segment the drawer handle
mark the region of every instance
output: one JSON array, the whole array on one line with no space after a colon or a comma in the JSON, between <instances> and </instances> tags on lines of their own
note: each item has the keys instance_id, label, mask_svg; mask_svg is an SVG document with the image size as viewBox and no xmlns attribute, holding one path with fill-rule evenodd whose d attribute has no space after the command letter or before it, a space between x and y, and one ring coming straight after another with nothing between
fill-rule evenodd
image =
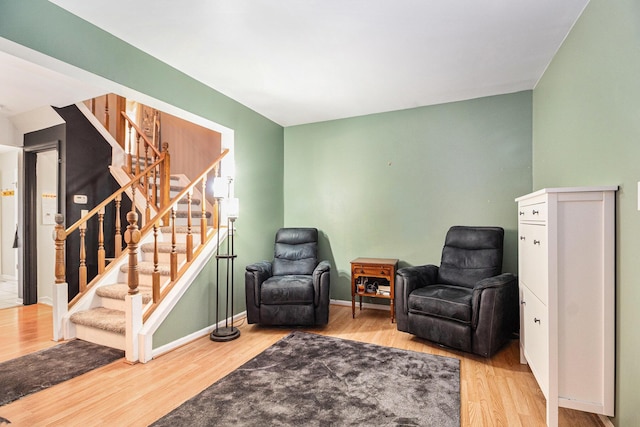
<instances>
[{"instance_id":1,"label":"drawer handle","mask_svg":"<svg viewBox=\"0 0 640 427\"><path fill-rule=\"evenodd\" d=\"M532 210L532 214L534 215L538 215L539 213L540 212L536 210Z\"/></svg>"},{"instance_id":2,"label":"drawer handle","mask_svg":"<svg viewBox=\"0 0 640 427\"><path fill-rule=\"evenodd\" d=\"M540 324L540 319L536 318L534 318L534 323L536 323Z\"/></svg>"},{"instance_id":3,"label":"drawer handle","mask_svg":"<svg viewBox=\"0 0 640 427\"><path fill-rule=\"evenodd\" d=\"M521 303L521 305L526 305L526 301L524 300L522 300Z\"/></svg>"},{"instance_id":4,"label":"drawer handle","mask_svg":"<svg viewBox=\"0 0 640 427\"><path fill-rule=\"evenodd\" d=\"M524 211L519 211L519 215L521 216L526 214L525 213Z\"/></svg>"},{"instance_id":5,"label":"drawer handle","mask_svg":"<svg viewBox=\"0 0 640 427\"><path fill-rule=\"evenodd\" d=\"M536 245L540 245L541 243L541 241L537 240L534 239L533 244Z\"/></svg>"},{"instance_id":6,"label":"drawer handle","mask_svg":"<svg viewBox=\"0 0 640 427\"><path fill-rule=\"evenodd\" d=\"M520 240L522 241L526 240L525 236L520 236Z\"/></svg>"}]
</instances>

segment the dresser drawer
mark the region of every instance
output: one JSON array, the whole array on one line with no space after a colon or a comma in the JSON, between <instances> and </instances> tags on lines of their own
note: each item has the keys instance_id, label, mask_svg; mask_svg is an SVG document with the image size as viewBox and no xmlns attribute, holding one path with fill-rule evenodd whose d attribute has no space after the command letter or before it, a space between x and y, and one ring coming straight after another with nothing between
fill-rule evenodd
<instances>
[{"instance_id":1,"label":"dresser drawer","mask_svg":"<svg viewBox=\"0 0 640 427\"><path fill-rule=\"evenodd\" d=\"M547 305L548 283L548 247L547 226L540 224L519 224L518 249L519 277L522 282L541 300L544 305Z\"/></svg>"},{"instance_id":2,"label":"dresser drawer","mask_svg":"<svg viewBox=\"0 0 640 427\"><path fill-rule=\"evenodd\" d=\"M353 274L358 275L370 276L377 277L390 277L392 273L392 267L387 265L367 265L353 264L352 267Z\"/></svg>"},{"instance_id":3,"label":"dresser drawer","mask_svg":"<svg viewBox=\"0 0 640 427\"><path fill-rule=\"evenodd\" d=\"M523 286L521 303L523 316L522 320L522 324L524 328L523 335L525 336L524 347L525 356L536 379L544 395L548 397L549 373L549 354L548 339L549 335L548 314L546 306L525 286Z\"/></svg>"},{"instance_id":4,"label":"dresser drawer","mask_svg":"<svg viewBox=\"0 0 640 427\"><path fill-rule=\"evenodd\" d=\"M518 207L518 217L519 221L547 221L547 204L543 202L542 203L530 204L527 205L521 204Z\"/></svg>"}]
</instances>

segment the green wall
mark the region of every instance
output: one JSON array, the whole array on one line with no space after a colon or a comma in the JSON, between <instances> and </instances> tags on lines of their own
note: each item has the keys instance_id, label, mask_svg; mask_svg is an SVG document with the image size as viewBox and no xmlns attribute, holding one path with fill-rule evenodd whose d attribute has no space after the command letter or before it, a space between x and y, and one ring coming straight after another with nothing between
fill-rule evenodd
<instances>
[{"instance_id":1,"label":"green wall","mask_svg":"<svg viewBox=\"0 0 640 427\"><path fill-rule=\"evenodd\" d=\"M14 1L0 0L0 37L7 39L65 62L235 130L235 150L236 170L235 193L241 201L241 216L236 222L238 230L236 248L239 255L235 270L239 288L243 282L244 264L272 256L274 232L283 225L283 128L244 106L195 80L45 0ZM189 332L199 330L211 324L214 318L215 294L211 292L215 261L212 261L199 276L195 283L159 331L154 347L167 343ZM244 310L244 296L241 292L236 299L237 312Z\"/></svg>"},{"instance_id":2,"label":"green wall","mask_svg":"<svg viewBox=\"0 0 640 427\"><path fill-rule=\"evenodd\" d=\"M331 298L350 301L350 261L357 257L399 258L401 266L439 262L446 231L453 225L499 225L506 230L504 271L517 272L517 220L515 198L531 191L531 91L512 94L285 128L285 226L315 226L323 233L321 255L332 262Z\"/></svg>"},{"instance_id":3,"label":"green wall","mask_svg":"<svg viewBox=\"0 0 640 427\"><path fill-rule=\"evenodd\" d=\"M535 189L547 187L595 185L618 185L616 249L617 253L617 360L616 411L615 424L622 427L640 425L640 396L638 392L640 344L638 329L640 322L640 288L638 284L640 275L640 213L637 208L637 183L640 179L640 47L640 3L636 0L591 0L584 12L534 91L533 104L533 176Z\"/></svg>"}]
</instances>

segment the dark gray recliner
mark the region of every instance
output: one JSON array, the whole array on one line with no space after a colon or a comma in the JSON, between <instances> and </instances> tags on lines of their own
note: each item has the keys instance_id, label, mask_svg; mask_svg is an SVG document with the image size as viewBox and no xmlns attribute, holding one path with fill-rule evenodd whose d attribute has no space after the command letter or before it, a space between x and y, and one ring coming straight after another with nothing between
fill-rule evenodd
<instances>
[{"instance_id":1,"label":"dark gray recliner","mask_svg":"<svg viewBox=\"0 0 640 427\"><path fill-rule=\"evenodd\" d=\"M453 226L447 233L440 266L427 265L404 268L397 271L395 286L396 320L398 329L446 346L487 357L491 356L508 341L518 326L518 290L516 277L512 274L502 272L504 230L499 227L475 227Z\"/></svg>"},{"instance_id":2,"label":"dark gray recliner","mask_svg":"<svg viewBox=\"0 0 640 427\"><path fill-rule=\"evenodd\" d=\"M323 325L328 323L329 305L330 265L328 261L318 262L318 231L314 228L282 228L277 231L275 239L274 258L272 262L263 261L246 266L245 277L247 319L250 324L256 323L264 325Z\"/></svg>"}]
</instances>

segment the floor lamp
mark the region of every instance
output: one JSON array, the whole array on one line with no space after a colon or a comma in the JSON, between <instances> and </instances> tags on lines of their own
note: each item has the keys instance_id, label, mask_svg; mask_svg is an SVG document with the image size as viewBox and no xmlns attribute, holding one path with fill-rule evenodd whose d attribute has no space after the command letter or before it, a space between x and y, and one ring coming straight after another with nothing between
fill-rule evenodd
<instances>
[{"instance_id":1,"label":"floor lamp","mask_svg":"<svg viewBox=\"0 0 640 427\"><path fill-rule=\"evenodd\" d=\"M222 198L217 198L218 243L216 251L216 322L214 331L211 332L210 339L219 342L230 341L240 336L240 330L233 326L233 309L234 287L234 261L237 256L234 251L235 221L237 219L239 211L239 204L237 198L227 198L227 227L228 231L227 244L227 254L220 254L219 250L220 246L220 205ZM220 259L226 261L226 280L225 303L225 327L219 327L219 302L218 304L220 279L219 274Z\"/></svg>"}]
</instances>

